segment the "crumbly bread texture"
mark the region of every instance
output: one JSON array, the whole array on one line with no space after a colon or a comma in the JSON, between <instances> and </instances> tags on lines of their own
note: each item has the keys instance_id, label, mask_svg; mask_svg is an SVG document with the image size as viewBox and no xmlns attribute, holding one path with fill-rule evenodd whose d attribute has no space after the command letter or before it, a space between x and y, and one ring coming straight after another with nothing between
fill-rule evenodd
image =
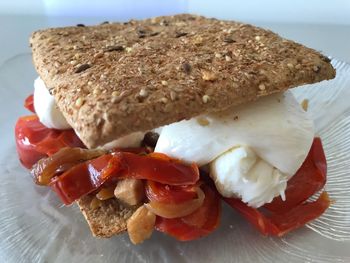
<instances>
[{"instance_id":1,"label":"crumbly bread texture","mask_svg":"<svg viewBox=\"0 0 350 263\"><path fill-rule=\"evenodd\" d=\"M328 79L334 78L335 72L328 58L313 50L291 41L284 39L270 31L249 25L230 21L224 21L191 15L177 15L123 23L104 24L86 27L80 26L50 29L38 31L32 34L30 41L32 47L34 64L37 71L55 97L60 109L87 147L93 148L132 132L148 130L207 112L220 111L230 106L247 102L263 96L308 83L313 83Z\"/></svg>"},{"instance_id":2,"label":"crumbly bread texture","mask_svg":"<svg viewBox=\"0 0 350 263\"><path fill-rule=\"evenodd\" d=\"M120 204L116 198L113 198L102 202L100 206L96 208L91 208L91 202L94 197L89 195L82 198L77 202L80 208L80 209L88 223L92 233L95 237L108 238L114 235L121 233L127 229L127 219L130 218L133 213L139 206L131 207L127 207Z\"/></svg>"}]
</instances>

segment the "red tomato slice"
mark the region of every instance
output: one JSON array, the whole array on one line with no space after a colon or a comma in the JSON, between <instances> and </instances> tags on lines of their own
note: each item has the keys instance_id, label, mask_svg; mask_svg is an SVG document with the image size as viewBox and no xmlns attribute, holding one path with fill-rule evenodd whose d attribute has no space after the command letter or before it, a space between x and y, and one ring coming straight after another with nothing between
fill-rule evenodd
<instances>
[{"instance_id":1,"label":"red tomato slice","mask_svg":"<svg viewBox=\"0 0 350 263\"><path fill-rule=\"evenodd\" d=\"M95 190L104 183L119 179L130 178L150 180L164 184L175 185L182 185L195 184L199 179L199 171L197 165L188 165L181 163L176 160L165 160L148 156L141 156L136 154L125 152L116 152L118 153L107 154L100 157L80 164L75 166L59 176L53 179L50 185L65 204L69 204L83 196Z\"/></svg>"},{"instance_id":2,"label":"red tomato slice","mask_svg":"<svg viewBox=\"0 0 350 263\"><path fill-rule=\"evenodd\" d=\"M161 202L166 203L178 203L185 202L189 200L194 199L197 197L196 189L197 185L174 186L163 184L148 180L146 184L146 192L147 198L151 201Z\"/></svg>"},{"instance_id":3,"label":"red tomato slice","mask_svg":"<svg viewBox=\"0 0 350 263\"><path fill-rule=\"evenodd\" d=\"M67 130L61 131L47 128L41 123L36 115L20 117L16 123L15 130L16 146L20 161L26 168L30 168L39 160L56 152L64 147L84 147L84 146L73 130Z\"/></svg>"},{"instance_id":4,"label":"red tomato slice","mask_svg":"<svg viewBox=\"0 0 350 263\"><path fill-rule=\"evenodd\" d=\"M322 189L326 182L326 177L327 165L325 156L320 138L315 138L309 153L306 159L303 164L294 176L288 181L287 188L285 193L286 197L286 201L282 201L281 197L277 197L270 203L263 206L270 211L277 212L286 212L305 201L311 196L317 192Z\"/></svg>"},{"instance_id":5,"label":"red tomato slice","mask_svg":"<svg viewBox=\"0 0 350 263\"><path fill-rule=\"evenodd\" d=\"M181 241L188 241L197 239L206 236L215 230L218 226L220 221L221 211L221 206L220 199L219 195L208 186L202 184L202 189L205 194L205 198L202 206L197 210L193 213L187 216L178 218L172 219L163 218L158 216L156 221L155 228L159 231L167 234Z\"/></svg>"},{"instance_id":6,"label":"red tomato slice","mask_svg":"<svg viewBox=\"0 0 350 263\"><path fill-rule=\"evenodd\" d=\"M31 95L29 95L25 100L24 107L33 113L35 113L34 104L34 98L33 94Z\"/></svg>"},{"instance_id":7,"label":"red tomato slice","mask_svg":"<svg viewBox=\"0 0 350 263\"><path fill-rule=\"evenodd\" d=\"M295 229L300 227L322 215L326 209L330 206L330 201L327 193L323 192L319 198L313 202L303 202L323 187L326 181L326 160L320 138L315 138L313 144L307 157L300 169L287 184L286 201L284 202L279 198L274 199L272 203L264 206L264 210L268 210L266 214L262 211L248 206L239 199L231 198L223 198L228 204L239 212L264 235L270 235L281 236Z\"/></svg>"}]
</instances>

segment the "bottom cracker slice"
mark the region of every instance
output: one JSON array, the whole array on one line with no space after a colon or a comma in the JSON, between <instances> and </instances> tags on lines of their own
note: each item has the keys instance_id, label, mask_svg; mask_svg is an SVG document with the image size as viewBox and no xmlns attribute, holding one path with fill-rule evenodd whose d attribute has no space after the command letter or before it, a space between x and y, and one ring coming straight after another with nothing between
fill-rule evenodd
<instances>
[{"instance_id":1,"label":"bottom cracker slice","mask_svg":"<svg viewBox=\"0 0 350 263\"><path fill-rule=\"evenodd\" d=\"M127 230L127 220L134 212L138 207L127 207L121 204L117 199L113 198L102 202L100 206L96 208L91 208L91 201L93 200L94 196L89 195L84 197L77 201L81 211L89 225L90 229L92 233L95 237L108 238L112 236L120 233Z\"/></svg>"}]
</instances>

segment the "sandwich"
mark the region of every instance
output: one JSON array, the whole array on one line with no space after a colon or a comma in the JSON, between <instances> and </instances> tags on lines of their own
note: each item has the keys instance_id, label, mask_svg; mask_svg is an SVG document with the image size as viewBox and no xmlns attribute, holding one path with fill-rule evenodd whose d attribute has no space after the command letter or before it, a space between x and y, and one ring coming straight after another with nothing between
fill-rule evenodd
<instances>
[{"instance_id":1,"label":"sandwich","mask_svg":"<svg viewBox=\"0 0 350 263\"><path fill-rule=\"evenodd\" d=\"M240 213L264 235L281 236L320 216L329 206L331 202L326 192L322 192L315 200L309 202L309 197L322 190L326 182L326 161L320 138L316 137L312 122L305 111L307 103L300 105L288 89L335 78L335 71L328 58L316 51L281 37L270 31L242 23L220 20L185 14L119 23L106 23L95 26L79 26L39 30L30 37L34 65L39 76L34 83L34 94L26 99L25 106L35 114L19 118L15 129L17 150L21 163L30 170L35 183L52 188L65 205L77 203L87 221L93 235L97 237L109 237L127 231L133 244L138 244L150 237L154 228L184 242L209 235L220 224L221 204L225 202Z\"/></svg>"}]
</instances>

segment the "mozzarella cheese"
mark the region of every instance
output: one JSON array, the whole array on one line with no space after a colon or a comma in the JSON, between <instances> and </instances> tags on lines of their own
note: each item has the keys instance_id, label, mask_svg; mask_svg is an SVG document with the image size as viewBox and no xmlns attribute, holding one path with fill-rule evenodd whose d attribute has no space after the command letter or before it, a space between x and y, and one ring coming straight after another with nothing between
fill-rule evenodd
<instances>
[{"instance_id":1,"label":"mozzarella cheese","mask_svg":"<svg viewBox=\"0 0 350 263\"><path fill-rule=\"evenodd\" d=\"M39 76L34 82L34 107L37 114L41 123L47 127L50 128L58 129L62 130L66 129L70 129L71 127L66 120L58 108L55 101L54 97L50 94L43 81Z\"/></svg>"},{"instance_id":2,"label":"mozzarella cheese","mask_svg":"<svg viewBox=\"0 0 350 263\"><path fill-rule=\"evenodd\" d=\"M58 108L55 101L53 96L49 92L42 79L39 76L34 82L34 107L37 114L41 123L45 125L46 127L51 128L63 130L66 129L70 129L71 127L66 120L63 115ZM115 148L138 147L143 139L145 132L135 132L108 143L99 148L109 150Z\"/></svg>"},{"instance_id":3,"label":"mozzarella cheese","mask_svg":"<svg viewBox=\"0 0 350 263\"><path fill-rule=\"evenodd\" d=\"M284 191L287 184L288 176L277 169L257 156L255 152L248 147L244 146L233 148L221 155L210 163L210 175L213 179L219 192L225 197L238 197L242 199L242 201L253 207L259 207L266 203L271 202L274 197L280 195L281 195L284 200Z\"/></svg>"},{"instance_id":4,"label":"mozzarella cheese","mask_svg":"<svg viewBox=\"0 0 350 263\"><path fill-rule=\"evenodd\" d=\"M106 144L101 147L102 149L107 150L111 150L115 148L123 148L134 147L138 147L140 146L145 134L145 132L135 132L130 134L129 134L113 141Z\"/></svg>"},{"instance_id":5,"label":"mozzarella cheese","mask_svg":"<svg viewBox=\"0 0 350 263\"><path fill-rule=\"evenodd\" d=\"M207 164L216 159L211 166L211 175L222 194L228 196L237 195L253 206L259 206L272 200L274 196L284 193L287 179L294 175L305 159L311 146L314 135L313 124L294 97L290 92L286 92L264 97L256 101L240 106L233 107L223 112L210 114L172 124L162 128L155 150L186 162L195 162L200 166Z\"/></svg>"}]
</instances>

